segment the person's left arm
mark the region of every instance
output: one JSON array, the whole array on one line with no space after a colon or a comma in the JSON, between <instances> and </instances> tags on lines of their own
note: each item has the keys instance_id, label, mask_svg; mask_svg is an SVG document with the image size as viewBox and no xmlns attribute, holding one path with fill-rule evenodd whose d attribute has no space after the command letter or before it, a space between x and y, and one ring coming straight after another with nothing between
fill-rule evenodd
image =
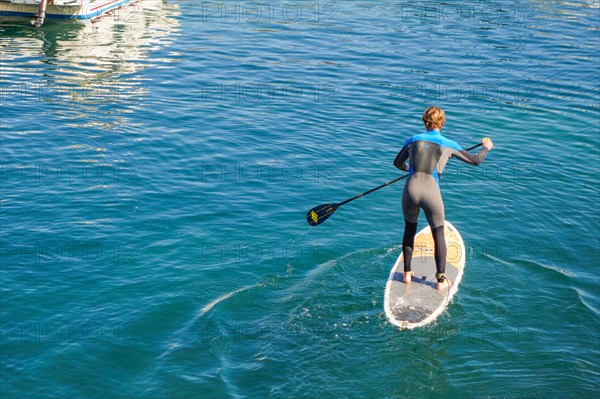
<instances>
[{"instance_id":1,"label":"person's left arm","mask_svg":"<svg viewBox=\"0 0 600 399\"><path fill-rule=\"evenodd\" d=\"M399 169L403 171L407 171L407 173L410 169L407 163L406 162L408 159L409 155L408 148L408 144L405 144L396 157L394 161L394 166Z\"/></svg>"}]
</instances>

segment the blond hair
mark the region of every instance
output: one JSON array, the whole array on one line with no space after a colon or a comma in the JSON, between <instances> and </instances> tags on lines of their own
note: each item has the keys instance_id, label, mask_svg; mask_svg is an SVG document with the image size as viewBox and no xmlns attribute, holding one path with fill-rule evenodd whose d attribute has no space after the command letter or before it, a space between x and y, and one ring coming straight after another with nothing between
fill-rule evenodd
<instances>
[{"instance_id":1,"label":"blond hair","mask_svg":"<svg viewBox=\"0 0 600 399\"><path fill-rule=\"evenodd\" d=\"M444 111L440 108L435 106L431 106L427 108L423 114L422 119L424 123L427 130L439 129L444 125L445 121L445 115Z\"/></svg>"}]
</instances>

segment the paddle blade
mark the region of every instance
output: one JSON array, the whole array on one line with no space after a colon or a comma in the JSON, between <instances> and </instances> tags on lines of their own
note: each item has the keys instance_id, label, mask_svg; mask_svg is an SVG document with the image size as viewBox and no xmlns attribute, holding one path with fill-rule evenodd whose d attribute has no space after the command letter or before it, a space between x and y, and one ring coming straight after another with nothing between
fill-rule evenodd
<instances>
[{"instance_id":1,"label":"paddle blade","mask_svg":"<svg viewBox=\"0 0 600 399\"><path fill-rule=\"evenodd\" d=\"M338 207L338 204L323 204L313 208L307 212L307 221L309 225L314 226L318 225L322 223L330 217L335 211Z\"/></svg>"}]
</instances>

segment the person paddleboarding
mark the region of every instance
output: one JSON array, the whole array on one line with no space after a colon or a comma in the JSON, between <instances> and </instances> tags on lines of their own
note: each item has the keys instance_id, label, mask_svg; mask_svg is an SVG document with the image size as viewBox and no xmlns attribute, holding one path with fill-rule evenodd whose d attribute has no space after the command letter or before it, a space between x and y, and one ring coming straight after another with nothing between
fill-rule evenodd
<instances>
[{"instance_id":1,"label":"person paddleboarding","mask_svg":"<svg viewBox=\"0 0 600 399\"><path fill-rule=\"evenodd\" d=\"M446 263L446 242L444 234L445 212L439 185L439 181L446 164L451 157L455 157L469 164L479 165L483 162L487 154L493 147L492 139L486 137L482 139L482 149L475 155L468 152L455 142L441 135L440 131L445 123L445 113L440 107L432 106L425 110L422 117L423 122L427 131L407 139L394 161L394 166L403 171L409 172L402 194L402 207L405 225L402 243L402 248L404 255L404 273L403 278L405 283L410 283L412 278L411 263L418 221L419 211L423 209L433 235L436 267L437 289L443 289L450 286L450 281L444 276Z\"/></svg>"}]
</instances>

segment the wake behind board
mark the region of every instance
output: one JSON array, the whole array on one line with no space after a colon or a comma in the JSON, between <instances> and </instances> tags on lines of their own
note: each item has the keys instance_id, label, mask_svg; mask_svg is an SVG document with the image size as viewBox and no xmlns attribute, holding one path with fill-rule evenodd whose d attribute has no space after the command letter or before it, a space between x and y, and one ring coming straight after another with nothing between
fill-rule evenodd
<instances>
[{"instance_id":1,"label":"wake behind board","mask_svg":"<svg viewBox=\"0 0 600 399\"><path fill-rule=\"evenodd\" d=\"M410 329L423 326L435 320L445 309L457 290L462 277L465 263L465 248L462 238L456 228L446 220L445 225L445 232L447 255L445 275L451 282L451 287L440 290L435 289L437 282L435 277L436 271L433 237L429 226L421 230L415 237L415 242L411 267L414 272L411 283L403 283L403 252L399 255L392 269L386 285L384 301L385 312L389 322L398 327Z\"/></svg>"}]
</instances>

